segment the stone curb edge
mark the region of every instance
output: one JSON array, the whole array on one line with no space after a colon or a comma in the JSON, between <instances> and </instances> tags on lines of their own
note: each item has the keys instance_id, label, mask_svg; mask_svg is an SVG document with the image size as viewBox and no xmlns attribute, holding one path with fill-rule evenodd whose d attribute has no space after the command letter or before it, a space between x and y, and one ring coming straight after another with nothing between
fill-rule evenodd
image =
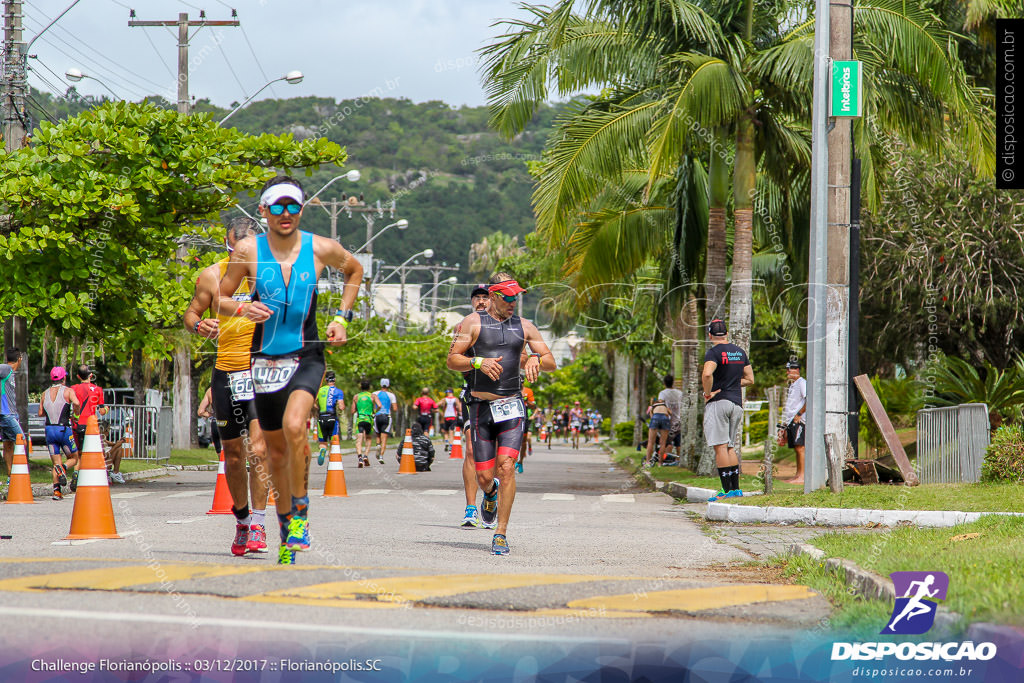
<instances>
[{"instance_id":1,"label":"stone curb edge","mask_svg":"<svg viewBox=\"0 0 1024 683\"><path fill-rule=\"evenodd\" d=\"M995 515L1004 516L1024 516L1024 513L998 512L914 511L803 507L799 508L744 506L717 502L709 503L704 516L710 521L720 521L736 523L792 524L799 523L818 526L858 526L873 524L890 527L905 523L923 527L949 527L976 521L983 516Z\"/></svg>"},{"instance_id":2,"label":"stone curb edge","mask_svg":"<svg viewBox=\"0 0 1024 683\"><path fill-rule=\"evenodd\" d=\"M896 597L895 590L892 581L861 568L852 561L841 558L826 558L824 551L814 546L802 542L788 545L787 552L792 555L804 555L816 560L824 560L824 566L829 570L842 576L846 584L854 594L869 599L895 602ZM950 637L963 617L939 605L933 627L932 638ZM1001 630L1005 627L994 627ZM1024 641L1024 634L1020 635Z\"/></svg>"}]
</instances>

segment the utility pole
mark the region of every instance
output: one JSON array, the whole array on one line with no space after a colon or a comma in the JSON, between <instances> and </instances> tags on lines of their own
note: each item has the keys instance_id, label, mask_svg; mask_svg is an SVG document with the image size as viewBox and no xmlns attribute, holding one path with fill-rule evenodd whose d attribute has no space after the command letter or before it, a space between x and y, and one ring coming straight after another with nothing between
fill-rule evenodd
<instances>
[{"instance_id":1,"label":"utility pole","mask_svg":"<svg viewBox=\"0 0 1024 683\"><path fill-rule=\"evenodd\" d=\"M27 78L25 63L25 46L22 33L22 0L4 0L4 15L3 106L4 116L3 135L5 150L11 152L26 146L30 128L26 102ZM13 316L4 323L4 348L16 347L23 351L24 357L15 378L16 388L15 399L19 421L27 433L28 419L28 370L29 366L27 320L21 316Z\"/></svg>"},{"instance_id":2,"label":"utility pole","mask_svg":"<svg viewBox=\"0 0 1024 683\"><path fill-rule=\"evenodd\" d=\"M131 10L128 27L177 27L178 44L177 111L184 115L190 114L189 79L189 42L204 27L230 26L235 28L241 24L237 19L237 13L232 9L232 20L206 20L205 11L201 11L199 20L190 22L188 13L179 13L177 20L135 21L135 11ZM184 450L191 447L193 438L196 433L194 412L191 407L192 394L191 363L188 339L178 339L173 355L174 361L172 439L174 447ZM187 257L187 247L182 243L175 254L181 262ZM189 29L193 27L197 30L190 35ZM136 397L138 403L143 397Z\"/></svg>"},{"instance_id":3,"label":"utility pole","mask_svg":"<svg viewBox=\"0 0 1024 683\"><path fill-rule=\"evenodd\" d=\"M400 335L404 335L406 326L405 319L406 300L405 292L406 278L409 271L428 271L432 273L434 285L434 301L436 301L436 288L438 284L439 274L446 271L457 271L460 266L432 265L406 265L402 266L393 266L391 273L393 275L395 271L399 271L400 282L399 319L398 323ZM434 317L434 313L432 310L431 316L432 322ZM433 321L430 328L433 330Z\"/></svg>"},{"instance_id":4,"label":"utility pole","mask_svg":"<svg viewBox=\"0 0 1024 683\"><path fill-rule=\"evenodd\" d=\"M843 454L849 439L849 421L848 400L852 384L849 372L850 292L851 275L850 270L851 143L852 137L852 119L844 117L831 118L828 136L828 203L826 349L826 385L825 434L834 434ZM829 11L829 54L833 62L852 60L853 5L851 0L845 2L832 0Z\"/></svg>"}]
</instances>

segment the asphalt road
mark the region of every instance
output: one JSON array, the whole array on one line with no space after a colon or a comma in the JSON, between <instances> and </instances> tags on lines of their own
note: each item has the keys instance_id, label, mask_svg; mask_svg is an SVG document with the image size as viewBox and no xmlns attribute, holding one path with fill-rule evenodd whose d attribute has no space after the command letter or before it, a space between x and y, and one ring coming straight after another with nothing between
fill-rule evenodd
<instances>
[{"instance_id":1,"label":"asphalt road","mask_svg":"<svg viewBox=\"0 0 1024 683\"><path fill-rule=\"evenodd\" d=\"M223 665L239 669L264 659L261 680L284 680L296 672L280 659L341 661L358 655L380 660L365 673L372 678L375 666L410 678L422 665L430 676L475 677L481 648L496 654L485 659L540 669L584 652L638 652L646 646L665 652L686 641L741 643L766 638L796 640L829 616L828 601L804 587L764 582L767 578L742 565L751 555L706 533L669 496L640 489L594 445L577 451L561 446L536 450L517 479L518 491L508 533L511 555L490 555L491 531L459 527L465 504L459 462L440 451L432 472L399 476L393 450L382 465L357 470L353 455L345 458L348 498L321 497L326 468L314 464L310 482L311 551L299 553L297 567L277 567L275 552L235 558L228 553L235 525L231 515L209 515L216 473L191 471L113 487L112 500L120 540L67 541L74 499L1 506L0 531L14 537L0 542L0 616L7 625L0 663L0 680L28 665L29 656L65 664L132 658L173 668L187 662L186 674L207 667L209 680L241 680L207 662L239 658L250 663Z\"/></svg>"}]
</instances>

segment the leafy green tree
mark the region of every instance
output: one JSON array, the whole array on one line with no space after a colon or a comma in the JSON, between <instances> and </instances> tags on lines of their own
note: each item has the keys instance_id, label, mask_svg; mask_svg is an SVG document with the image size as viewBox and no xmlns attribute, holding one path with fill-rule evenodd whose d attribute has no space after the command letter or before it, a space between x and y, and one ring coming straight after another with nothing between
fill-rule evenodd
<instances>
[{"instance_id":1,"label":"leafy green tree","mask_svg":"<svg viewBox=\"0 0 1024 683\"><path fill-rule=\"evenodd\" d=\"M201 245L220 245L224 234L218 217L233 206L233 194L254 190L275 173L274 168L292 169L344 163L346 152L336 144L322 139L297 143L289 136L252 136L218 127L207 115L183 116L150 104L107 103L56 124L42 122L29 147L0 155L0 195L5 222L0 227L0 247L7 286L0 291L0 316L20 315L62 334L107 341L107 348L125 353L146 348L159 354L169 342L159 329L179 326L181 313L190 295L196 267L206 265L197 253ZM174 257L179 246L190 247L187 258L179 261Z\"/></svg>"}]
</instances>

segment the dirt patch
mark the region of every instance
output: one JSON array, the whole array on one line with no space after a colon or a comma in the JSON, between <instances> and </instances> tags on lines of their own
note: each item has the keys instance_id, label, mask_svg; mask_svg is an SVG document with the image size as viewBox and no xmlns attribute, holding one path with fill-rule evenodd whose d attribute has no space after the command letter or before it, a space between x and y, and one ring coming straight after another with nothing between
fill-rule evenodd
<instances>
[{"instance_id":1,"label":"dirt patch","mask_svg":"<svg viewBox=\"0 0 1024 683\"><path fill-rule=\"evenodd\" d=\"M783 568L779 566L768 566L744 564L729 564L727 565L713 565L702 569L705 573L713 575L718 580L727 580L738 583L790 584L791 580L784 576Z\"/></svg>"}]
</instances>

